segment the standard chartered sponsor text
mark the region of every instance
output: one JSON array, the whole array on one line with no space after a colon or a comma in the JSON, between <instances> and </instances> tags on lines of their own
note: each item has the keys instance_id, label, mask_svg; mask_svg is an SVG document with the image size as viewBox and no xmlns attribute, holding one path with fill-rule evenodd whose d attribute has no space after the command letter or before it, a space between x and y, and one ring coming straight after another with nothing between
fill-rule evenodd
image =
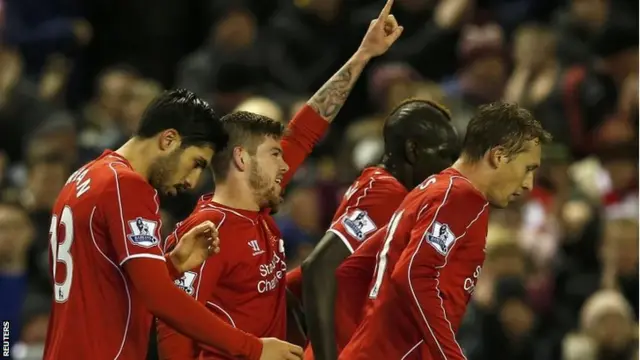
<instances>
[{"instance_id":1,"label":"standard chartered sponsor text","mask_svg":"<svg viewBox=\"0 0 640 360\"><path fill-rule=\"evenodd\" d=\"M257 289L259 293L263 293L274 290L276 289L281 279L284 278L287 268L285 262L276 252L269 263L260 265L259 268L260 275L263 279L257 282Z\"/></svg>"}]
</instances>

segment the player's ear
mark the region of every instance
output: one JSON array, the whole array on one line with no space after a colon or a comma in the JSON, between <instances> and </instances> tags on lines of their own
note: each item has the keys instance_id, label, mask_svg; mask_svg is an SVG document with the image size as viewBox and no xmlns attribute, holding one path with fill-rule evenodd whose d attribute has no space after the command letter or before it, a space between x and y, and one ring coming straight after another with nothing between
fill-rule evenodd
<instances>
[{"instance_id":1,"label":"player's ear","mask_svg":"<svg viewBox=\"0 0 640 360\"><path fill-rule=\"evenodd\" d=\"M416 163L418 155L417 154L417 144L412 140L408 140L405 142L404 155L405 159L408 163L412 165Z\"/></svg>"},{"instance_id":2,"label":"player's ear","mask_svg":"<svg viewBox=\"0 0 640 360\"><path fill-rule=\"evenodd\" d=\"M232 157L232 161L234 165L238 170L243 172L246 170L247 166L247 156L246 152L242 147L238 146L237 146L233 148Z\"/></svg>"},{"instance_id":3,"label":"player's ear","mask_svg":"<svg viewBox=\"0 0 640 360\"><path fill-rule=\"evenodd\" d=\"M508 162L508 159L504 148L500 146L498 146L491 149L488 154L488 159L490 164L493 168L497 168L504 164Z\"/></svg>"},{"instance_id":4,"label":"player's ear","mask_svg":"<svg viewBox=\"0 0 640 360\"><path fill-rule=\"evenodd\" d=\"M171 151L175 149L180 146L181 142L181 138L178 132L174 129L168 129L162 132L161 132L158 140L159 144L160 150L165 151Z\"/></svg>"}]
</instances>

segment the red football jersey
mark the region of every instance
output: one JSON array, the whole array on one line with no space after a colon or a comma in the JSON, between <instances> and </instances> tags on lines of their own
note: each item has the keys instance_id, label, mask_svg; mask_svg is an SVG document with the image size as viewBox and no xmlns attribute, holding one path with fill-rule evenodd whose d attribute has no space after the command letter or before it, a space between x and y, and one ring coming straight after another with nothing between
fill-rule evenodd
<instances>
[{"instance_id":1,"label":"red football jersey","mask_svg":"<svg viewBox=\"0 0 640 360\"><path fill-rule=\"evenodd\" d=\"M370 236L380 227L384 226L407 194L407 189L394 177L383 168L375 167L370 167L365 169L352 185L348 188L333 218L329 231L337 235L352 253Z\"/></svg>"},{"instance_id":2,"label":"red football jersey","mask_svg":"<svg viewBox=\"0 0 640 360\"><path fill-rule=\"evenodd\" d=\"M208 260L197 270L186 272L181 279L176 280L176 284L203 304L223 320L235 327L259 337L274 337L286 339L286 303L284 278L286 271L284 244L277 226L268 212L249 211L230 208L211 201L211 195L201 198L194 212L178 226L174 232L167 240L167 244L172 244L191 228L207 220L217 223L221 252ZM232 359L234 358L213 348L201 346L203 350L201 359ZM165 346L164 337L171 335L174 330L159 322L158 330L161 346ZM194 348L194 354L200 354L200 348ZM170 352L163 350L165 355Z\"/></svg>"},{"instance_id":3,"label":"red football jersey","mask_svg":"<svg viewBox=\"0 0 640 360\"><path fill-rule=\"evenodd\" d=\"M384 240L378 254L376 268L368 297L375 299L373 306L338 359L465 359L455 337L484 262L489 210L489 204L484 197L470 182L454 169L449 169L431 177L409 193L389 222Z\"/></svg>"},{"instance_id":4,"label":"red football jersey","mask_svg":"<svg viewBox=\"0 0 640 360\"><path fill-rule=\"evenodd\" d=\"M338 236L352 253L369 239L378 229L386 224L407 193L407 189L385 169L377 167L370 167L363 170L361 174L347 190L334 216L331 226L328 230ZM345 346L355 331L359 322L358 314L353 312L353 309L361 309L361 303L354 300L354 295L363 293L357 284L351 283L349 278L344 281L338 279L336 291L335 324L336 343L339 352ZM312 352L311 345L305 351L305 359L310 360L314 358ZM369 285L368 281L362 285L366 291Z\"/></svg>"},{"instance_id":5,"label":"red football jersey","mask_svg":"<svg viewBox=\"0 0 640 360\"><path fill-rule=\"evenodd\" d=\"M196 271L188 272L175 283L204 304L214 313L233 326L259 337L274 337L286 340L286 267L283 240L269 209L253 212L230 208L211 201L211 195L202 198L189 218L177 226L176 231L166 240L169 247L185 232L206 219L218 225L221 252L208 260ZM290 167L281 184L283 189L327 129L328 123L308 106L304 106L289 124L287 133L282 140L283 156ZM158 322L158 336L161 359L184 359L190 356L205 359L234 359L228 355L201 344L196 344L162 322Z\"/></svg>"},{"instance_id":6,"label":"red football jersey","mask_svg":"<svg viewBox=\"0 0 640 360\"><path fill-rule=\"evenodd\" d=\"M114 152L105 151L99 158L79 169L70 177L60 193L54 206L50 231L51 270L54 281L53 306L45 346L44 359L143 359L147 354L148 338L152 316L143 305L121 267L129 259L143 257L165 261L159 242L161 224L157 193L147 181L134 171L126 160Z\"/></svg>"},{"instance_id":7,"label":"red football jersey","mask_svg":"<svg viewBox=\"0 0 640 360\"><path fill-rule=\"evenodd\" d=\"M336 329L336 333L340 335L337 339L338 354L344 349L364 317L366 310L368 295L372 279L376 268L377 256L385 237L388 225L386 225L377 231L371 236L350 256L342 262L336 271L336 277L338 293L335 304L335 308L339 310L341 318L339 324L345 328L342 330ZM336 325L338 320L336 317Z\"/></svg>"}]
</instances>

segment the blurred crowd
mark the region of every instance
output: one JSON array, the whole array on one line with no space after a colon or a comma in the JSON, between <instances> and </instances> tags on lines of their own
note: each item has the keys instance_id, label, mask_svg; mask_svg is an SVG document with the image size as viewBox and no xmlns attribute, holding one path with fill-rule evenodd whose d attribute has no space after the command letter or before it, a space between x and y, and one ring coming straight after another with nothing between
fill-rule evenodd
<instances>
[{"instance_id":1,"label":"blurred crowd","mask_svg":"<svg viewBox=\"0 0 640 360\"><path fill-rule=\"evenodd\" d=\"M531 110L556 140L545 149L536 185L529 197L509 209L492 212L485 266L458 338L469 360L621 360L638 359L638 0L397 0L392 11L405 31L390 52L369 65L331 130L287 190L284 210L278 215L291 267L297 266L319 240L347 186L364 166L377 162L382 152L380 133L385 114L401 100L409 97L430 98L448 106L461 135L476 105L502 99L517 102ZM48 237L51 207L70 172L108 148L118 148L132 133L146 105L165 88L187 87L208 100L220 114L240 109L260 113L285 122L355 50L369 23L383 5L378 0L155 0L152 5L146 0L5 0L0 2L0 250L0 320L10 320L15 359L38 358L46 335L51 287L48 271ZM162 200L165 234L190 211L198 194ZM209 177L200 184L198 193L211 191L214 185Z\"/></svg>"}]
</instances>

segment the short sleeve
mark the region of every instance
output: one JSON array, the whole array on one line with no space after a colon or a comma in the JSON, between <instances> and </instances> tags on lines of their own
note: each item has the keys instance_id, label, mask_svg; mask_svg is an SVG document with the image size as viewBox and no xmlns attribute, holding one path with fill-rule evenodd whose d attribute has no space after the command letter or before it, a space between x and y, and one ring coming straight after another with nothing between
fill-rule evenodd
<instances>
[{"instance_id":1,"label":"short sleeve","mask_svg":"<svg viewBox=\"0 0 640 360\"><path fill-rule=\"evenodd\" d=\"M349 198L350 203L346 208L345 213L332 223L328 231L333 233L340 238L352 253L365 241L388 222L396 209L401 203L407 191L386 179L379 179L376 181L371 180L367 186L364 186Z\"/></svg>"},{"instance_id":2,"label":"short sleeve","mask_svg":"<svg viewBox=\"0 0 640 360\"><path fill-rule=\"evenodd\" d=\"M159 245L161 222L159 214L159 201L157 193L146 181L134 173L114 171L113 184L104 194L101 203L101 212L106 221L108 237L116 253L118 264L121 265L128 260L135 258L151 258L165 261L164 254Z\"/></svg>"},{"instance_id":3,"label":"short sleeve","mask_svg":"<svg viewBox=\"0 0 640 360\"><path fill-rule=\"evenodd\" d=\"M368 211L358 208L350 209L349 211L332 224L328 231L334 234L343 241L343 242L352 254L360 245L364 241L378 229L378 226Z\"/></svg>"}]
</instances>

